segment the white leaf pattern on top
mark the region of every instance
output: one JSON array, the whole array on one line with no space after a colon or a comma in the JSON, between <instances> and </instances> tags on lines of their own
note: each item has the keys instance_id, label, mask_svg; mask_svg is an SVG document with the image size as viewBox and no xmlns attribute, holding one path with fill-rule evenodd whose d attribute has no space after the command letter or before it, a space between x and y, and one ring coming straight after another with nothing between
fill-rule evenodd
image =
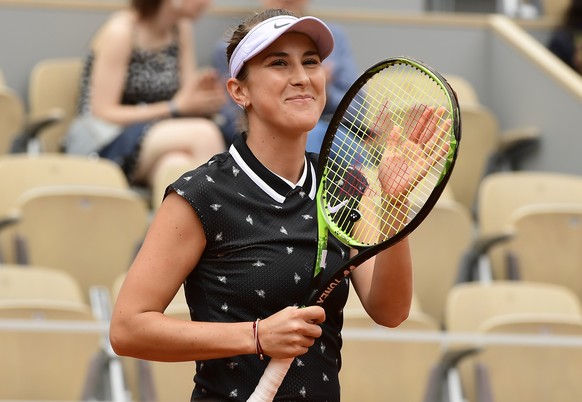
<instances>
[{"instance_id":1,"label":"white leaf pattern on top","mask_svg":"<svg viewBox=\"0 0 582 402\"><path fill-rule=\"evenodd\" d=\"M323 381L326 382L330 381L329 380L329 378L326 373L322 373L323 377Z\"/></svg>"},{"instance_id":2,"label":"white leaf pattern on top","mask_svg":"<svg viewBox=\"0 0 582 402\"><path fill-rule=\"evenodd\" d=\"M221 310L225 312L228 312L228 305L229 304L225 303L221 306Z\"/></svg>"},{"instance_id":3,"label":"white leaf pattern on top","mask_svg":"<svg viewBox=\"0 0 582 402\"><path fill-rule=\"evenodd\" d=\"M210 176L206 175L206 179L208 182L215 183L215 182Z\"/></svg>"},{"instance_id":4,"label":"white leaf pattern on top","mask_svg":"<svg viewBox=\"0 0 582 402\"><path fill-rule=\"evenodd\" d=\"M263 290L257 290L259 289L255 290L255 291L259 297L264 298L265 298L266 292Z\"/></svg>"},{"instance_id":5,"label":"white leaf pattern on top","mask_svg":"<svg viewBox=\"0 0 582 402\"><path fill-rule=\"evenodd\" d=\"M251 216L249 214L246 218L246 220L249 224L253 225L253 220Z\"/></svg>"},{"instance_id":6,"label":"white leaf pattern on top","mask_svg":"<svg viewBox=\"0 0 582 402\"><path fill-rule=\"evenodd\" d=\"M296 361L296 365L299 367L304 367L305 365L303 361L299 358L296 358L295 361Z\"/></svg>"},{"instance_id":7,"label":"white leaf pattern on top","mask_svg":"<svg viewBox=\"0 0 582 402\"><path fill-rule=\"evenodd\" d=\"M285 227L282 226L280 229L280 232L286 235L288 234L287 229L286 231Z\"/></svg>"},{"instance_id":8,"label":"white leaf pattern on top","mask_svg":"<svg viewBox=\"0 0 582 402\"><path fill-rule=\"evenodd\" d=\"M210 207L212 210L217 211L221 208L221 205L219 204L211 204Z\"/></svg>"},{"instance_id":9,"label":"white leaf pattern on top","mask_svg":"<svg viewBox=\"0 0 582 402\"><path fill-rule=\"evenodd\" d=\"M230 398L234 398L238 396L238 389L235 389L231 391L229 395Z\"/></svg>"},{"instance_id":10,"label":"white leaf pattern on top","mask_svg":"<svg viewBox=\"0 0 582 402\"><path fill-rule=\"evenodd\" d=\"M303 215L302 214L302 218L305 220L313 220L313 217L311 215L307 214Z\"/></svg>"},{"instance_id":11,"label":"white leaf pattern on top","mask_svg":"<svg viewBox=\"0 0 582 402\"><path fill-rule=\"evenodd\" d=\"M296 284L298 284L301 279L302 278L298 275L300 274L295 273L294 276L295 285Z\"/></svg>"},{"instance_id":12,"label":"white leaf pattern on top","mask_svg":"<svg viewBox=\"0 0 582 402\"><path fill-rule=\"evenodd\" d=\"M287 254L289 254L293 253L294 248L293 247L289 247L289 246L285 249L287 249Z\"/></svg>"},{"instance_id":13,"label":"white leaf pattern on top","mask_svg":"<svg viewBox=\"0 0 582 402\"><path fill-rule=\"evenodd\" d=\"M252 264L252 266L257 267L262 267L266 265L266 264L259 260L257 261L256 262Z\"/></svg>"},{"instance_id":14,"label":"white leaf pattern on top","mask_svg":"<svg viewBox=\"0 0 582 402\"><path fill-rule=\"evenodd\" d=\"M222 283L226 284L227 283L227 279L226 276L218 276L218 280Z\"/></svg>"},{"instance_id":15,"label":"white leaf pattern on top","mask_svg":"<svg viewBox=\"0 0 582 402\"><path fill-rule=\"evenodd\" d=\"M300 395L304 398L306 398L306 394L307 394L305 387L304 388L303 386L299 392Z\"/></svg>"},{"instance_id":16,"label":"white leaf pattern on top","mask_svg":"<svg viewBox=\"0 0 582 402\"><path fill-rule=\"evenodd\" d=\"M221 233L223 232L219 233L215 236L215 240L218 241L222 241L223 239L223 233Z\"/></svg>"},{"instance_id":17,"label":"white leaf pattern on top","mask_svg":"<svg viewBox=\"0 0 582 402\"><path fill-rule=\"evenodd\" d=\"M192 176L185 176L184 179L186 181L190 181L192 178Z\"/></svg>"},{"instance_id":18,"label":"white leaf pattern on top","mask_svg":"<svg viewBox=\"0 0 582 402\"><path fill-rule=\"evenodd\" d=\"M232 172L234 177L237 177L238 173L239 175L240 170L241 169L239 169L235 166L232 167Z\"/></svg>"}]
</instances>

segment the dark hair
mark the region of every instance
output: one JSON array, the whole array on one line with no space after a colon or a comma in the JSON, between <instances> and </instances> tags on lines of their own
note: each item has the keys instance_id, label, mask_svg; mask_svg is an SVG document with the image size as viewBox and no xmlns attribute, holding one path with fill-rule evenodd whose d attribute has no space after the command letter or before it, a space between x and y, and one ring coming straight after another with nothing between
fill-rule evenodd
<instances>
[{"instance_id":1,"label":"dark hair","mask_svg":"<svg viewBox=\"0 0 582 402\"><path fill-rule=\"evenodd\" d=\"M158 11L161 5L164 0L131 0L131 7L136 10L140 18L146 20L153 17Z\"/></svg>"},{"instance_id":2,"label":"dark hair","mask_svg":"<svg viewBox=\"0 0 582 402\"><path fill-rule=\"evenodd\" d=\"M234 51L237 46L253 27L264 21L277 16L284 15L288 15L297 17L293 12L282 9L266 9L261 12L254 14L238 25L233 31L227 45L226 52L227 63L229 64ZM243 80L246 76L246 68L244 64L237 77L238 78Z\"/></svg>"}]
</instances>

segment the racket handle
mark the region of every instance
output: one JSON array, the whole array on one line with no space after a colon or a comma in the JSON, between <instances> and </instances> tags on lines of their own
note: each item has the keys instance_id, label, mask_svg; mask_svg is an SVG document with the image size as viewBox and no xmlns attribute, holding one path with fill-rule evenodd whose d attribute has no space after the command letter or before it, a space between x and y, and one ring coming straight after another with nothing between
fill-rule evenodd
<instances>
[{"instance_id":1,"label":"racket handle","mask_svg":"<svg viewBox=\"0 0 582 402\"><path fill-rule=\"evenodd\" d=\"M246 402L271 402L274 398L279 388L294 359L295 358L277 359L272 358L266 368L254 391Z\"/></svg>"}]
</instances>

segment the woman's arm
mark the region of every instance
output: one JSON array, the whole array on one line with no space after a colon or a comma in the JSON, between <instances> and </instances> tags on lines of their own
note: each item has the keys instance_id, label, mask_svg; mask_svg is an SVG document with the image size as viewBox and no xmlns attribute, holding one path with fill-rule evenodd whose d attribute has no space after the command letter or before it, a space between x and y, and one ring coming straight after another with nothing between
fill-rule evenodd
<instances>
[{"instance_id":1,"label":"woman's arm","mask_svg":"<svg viewBox=\"0 0 582 402\"><path fill-rule=\"evenodd\" d=\"M361 264L351 275L354 287L364 308L373 320L380 325L391 327L395 327L402 323L408 316L411 304L413 291L412 268L412 263L408 239L406 238Z\"/></svg>"},{"instance_id":2,"label":"woman's arm","mask_svg":"<svg viewBox=\"0 0 582 402\"><path fill-rule=\"evenodd\" d=\"M163 313L188 275L197 264L206 246L205 234L201 223L191 206L178 194L170 193L160 207L152 223L141 248L129 270L114 307L110 329L111 344L117 354L148 360L167 361L187 361L213 359L258 352L253 338L253 322L221 323L186 321L167 316ZM280 358L292 357L306 353L308 348L321 333L320 323L325 320L325 312L321 307L313 306L305 308L288 307L266 318L261 321L259 335L264 354Z\"/></svg>"},{"instance_id":3,"label":"woman's arm","mask_svg":"<svg viewBox=\"0 0 582 402\"><path fill-rule=\"evenodd\" d=\"M184 199L175 193L170 193L162 204L157 213L146 236L144 243L129 270L114 307L110 331L111 342L116 353L143 359L165 361L185 361L201 359L211 359L242 354L256 353L252 330L252 323L214 323L186 321L166 316L163 313L190 272L196 265L206 245L205 235L201 223L191 207Z\"/></svg>"}]
</instances>

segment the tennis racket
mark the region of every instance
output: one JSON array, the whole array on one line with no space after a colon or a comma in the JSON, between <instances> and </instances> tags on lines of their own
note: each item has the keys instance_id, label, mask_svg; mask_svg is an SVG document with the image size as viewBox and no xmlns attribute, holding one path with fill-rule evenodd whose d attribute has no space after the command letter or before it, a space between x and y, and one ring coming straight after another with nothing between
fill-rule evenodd
<instances>
[{"instance_id":1,"label":"tennis racket","mask_svg":"<svg viewBox=\"0 0 582 402\"><path fill-rule=\"evenodd\" d=\"M420 62L406 57L386 59L367 69L348 90L331 120L322 145L317 172L318 188L316 199L318 219L318 247L312 283L306 305L322 305L335 287L361 263L403 239L418 227L434 206L442 193L454 167L461 136L460 114L456 94L442 75ZM248 402L263 402L272 401L294 358L271 360ZM329 232L345 244L358 250L358 254L336 270L326 281L322 281Z\"/></svg>"}]
</instances>

